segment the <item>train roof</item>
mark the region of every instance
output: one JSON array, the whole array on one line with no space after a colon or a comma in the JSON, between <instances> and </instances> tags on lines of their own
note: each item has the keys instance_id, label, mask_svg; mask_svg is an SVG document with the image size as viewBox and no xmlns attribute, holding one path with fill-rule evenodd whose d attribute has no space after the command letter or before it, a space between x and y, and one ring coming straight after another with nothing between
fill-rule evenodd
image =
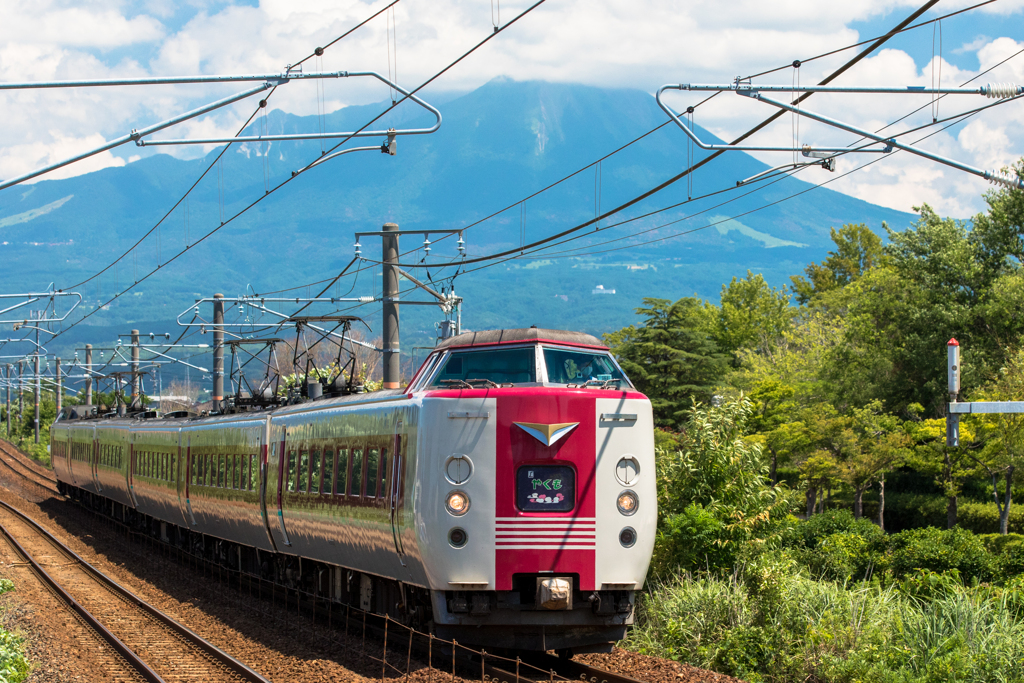
<instances>
[{"instance_id":1,"label":"train roof","mask_svg":"<svg viewBox=\"0 0 1024 683\"><path fill-rule=\"evenodd\" d=\"M445 340L438 344L437 349L503 344L533 341L546 341L570 345L596 347L603 349L607 347L602 341L591 335L580 332L530 327L526 328L491 330L464 333Z\"/></svg>"}]
</instances>

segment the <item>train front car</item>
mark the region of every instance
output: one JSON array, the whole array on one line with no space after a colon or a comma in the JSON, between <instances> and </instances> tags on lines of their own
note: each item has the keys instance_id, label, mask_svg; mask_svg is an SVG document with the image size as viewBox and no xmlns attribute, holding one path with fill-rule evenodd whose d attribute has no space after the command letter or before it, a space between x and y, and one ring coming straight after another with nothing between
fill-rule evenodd
<instances>
[{"instance_id":1,"label":"train front car","mask_svg":"<svg viewBox=\"0 0 1024 683\"><path fill-rule=\"evenodd\" d=\"M436 635L470 645L526 650L607 651L632 622L635 592L643 586L653 547L657 515L652 411L649 400L633 388L607 349L597 338L578 333L533 328L469 333L446 340L433 351L408 389L421 402L416 514L431 591Z\"/></svg>"}]
</instances>

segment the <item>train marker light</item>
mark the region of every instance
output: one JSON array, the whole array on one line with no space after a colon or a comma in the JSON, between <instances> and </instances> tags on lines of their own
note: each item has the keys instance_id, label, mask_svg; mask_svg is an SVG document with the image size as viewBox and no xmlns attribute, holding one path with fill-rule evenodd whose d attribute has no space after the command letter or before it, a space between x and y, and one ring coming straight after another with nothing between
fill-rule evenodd
<instances>
[{"instance_id":1,"label":"train marker light","mask_svg":"<svg viewBox=\"0 0 1024 683\"><path fill-rule=\"evenodd\" d=\"M455 548L461 548L465 546L468 541L468 535L466 531L460 528L456 527L449 530L448 538L450 545Z\"/></svg>"},{"instance_id":2,"label":"train marker light","mask_svg":"<svg viewBox=\"0 0 1024 683\"><path fill-rule=\"evenodd\" d=\"M625 527L620 531L619 538L620 544L624 547L628 548L635 545L637 536L635 530L631 527Z\"/></svg>"},{"instance_id":3,"label":"train marker light","mask_svg":"<svg viewBox=\"0 0 1024 683\"><path fill-rule=\"evenodd\" d=\"M449 513L456 516L464 515L468 511L470 504L469 498L466 493L459 491L453 491L448 496L446 500L446 507Z\"/></svg>"},{"instance_id":4,"label":"train marker light","mask_svg":"<svg viewBox=\"0 0 1024 683\"><path fill-rule=\"evenodd\" d=\"M637 495L634 492L626 490L619 494L617 501L617 507L621 514L629 516L634 514L638 508L639 503Z\"/></svg>"}]
</instances>

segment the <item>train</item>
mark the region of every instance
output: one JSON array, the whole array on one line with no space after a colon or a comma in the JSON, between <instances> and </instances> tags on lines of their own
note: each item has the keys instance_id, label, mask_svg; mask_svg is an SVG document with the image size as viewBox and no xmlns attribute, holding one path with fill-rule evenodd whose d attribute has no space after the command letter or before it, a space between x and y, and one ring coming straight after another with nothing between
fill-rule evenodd
<instances>
[{"instance_id":1,"label":"train","mask_svg":"<svg viewBox=\"0 0 1024 683\"><path fill-rule=\"evenodd\" d=\"M606 345L590 334L534 328L466 332L439 342L403 389L334 395L263 409L236 408L199 416L180 413L90 416L87 408L68 406L51 428L51 455L60 493L139 529L228 567L331 601L387 616L466 646L514 651L603 652L623 637L634 616L637 592L643 588L656 536L657 510L653 419L650 401L629 380Z\"/></svg>"}]
</instances>

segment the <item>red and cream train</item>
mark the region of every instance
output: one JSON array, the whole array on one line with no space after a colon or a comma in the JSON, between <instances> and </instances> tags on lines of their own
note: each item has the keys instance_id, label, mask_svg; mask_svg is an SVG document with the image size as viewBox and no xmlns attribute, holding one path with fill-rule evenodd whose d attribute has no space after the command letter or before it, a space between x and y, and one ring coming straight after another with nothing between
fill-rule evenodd
<instances>
[{"instance_id":1,"label":"red and cream train","mask_svg":"<svg viewBox=\"0 0 1024 683\"><path fill-rule=\"evenodd\" d=\"M656 498L651 402L633 388L605 346L587 334L531 328L468 333L446 340L434 349L406 389L319 399L285 407L196 418L121 418L59 419L51 429L53 462L62 492L179 545L237 569L413 624L468 645L526 650L600 651L622 637L633 617L634 593L643 586L655 538Z\"/></svg>"}]
</instances>

